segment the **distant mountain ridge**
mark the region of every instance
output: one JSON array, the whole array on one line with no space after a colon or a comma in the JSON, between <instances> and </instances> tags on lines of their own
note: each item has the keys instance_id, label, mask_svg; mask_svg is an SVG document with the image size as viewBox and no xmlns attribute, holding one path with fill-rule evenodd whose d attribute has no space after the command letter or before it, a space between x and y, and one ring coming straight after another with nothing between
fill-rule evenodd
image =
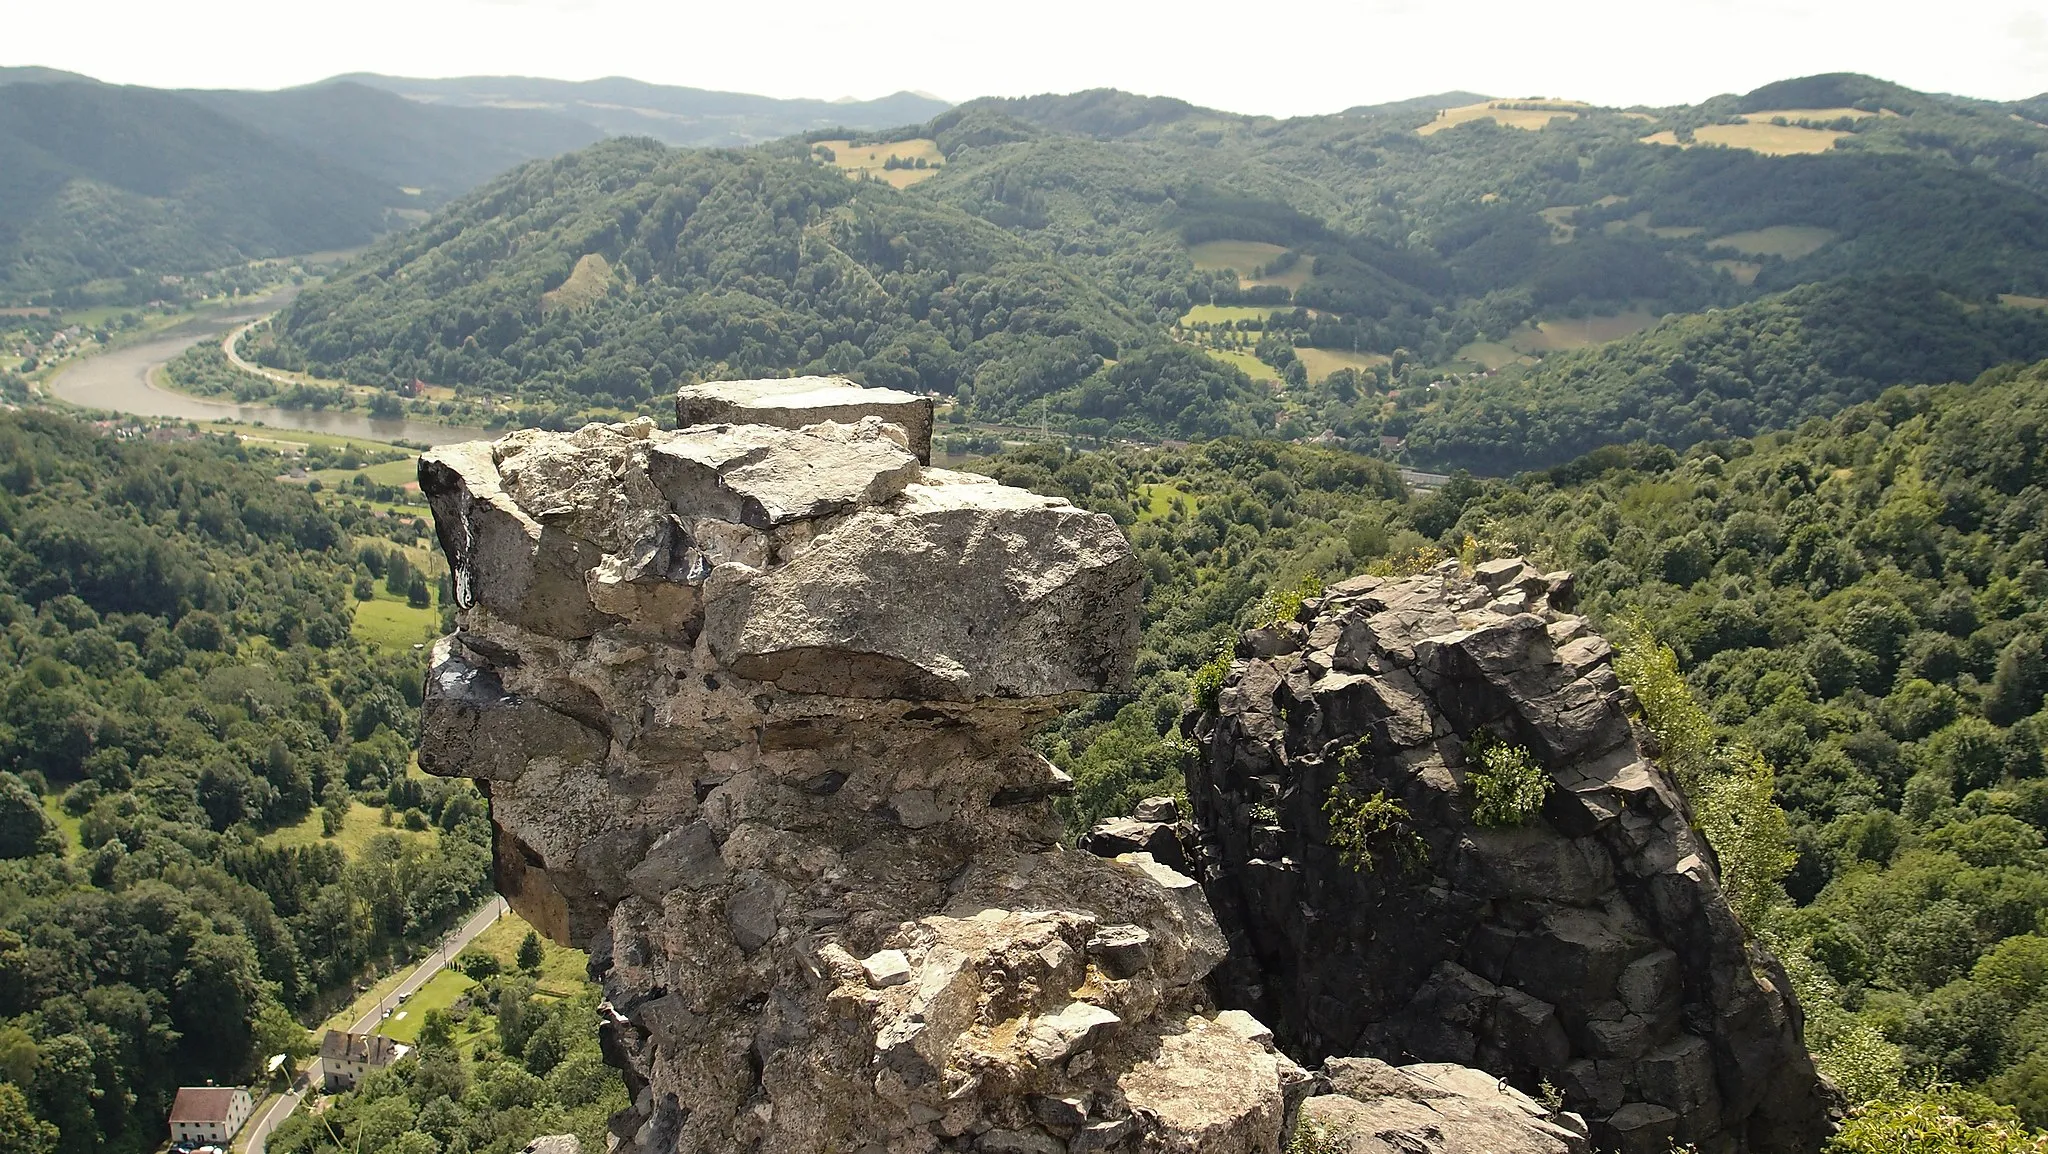
<instances>
[{"instance_id":1,"label":"distant mountain ridge","mask_svg":"<svg viewBox=\"0 0 2048 1154\"><path fill-rule=\"evenodd\" d=\"M337 76L324 83L349 83L382 89L418 102L453 107L544 111L590 123L608 135L647 135L670 145L706 147L746 146L819 129L876 130L923 123L951 108L948 102L906 91L873 100L789 99L650 83L618 76L578 82L526 77L409 78L360 73Z\"/></svg>"}]
</instances>

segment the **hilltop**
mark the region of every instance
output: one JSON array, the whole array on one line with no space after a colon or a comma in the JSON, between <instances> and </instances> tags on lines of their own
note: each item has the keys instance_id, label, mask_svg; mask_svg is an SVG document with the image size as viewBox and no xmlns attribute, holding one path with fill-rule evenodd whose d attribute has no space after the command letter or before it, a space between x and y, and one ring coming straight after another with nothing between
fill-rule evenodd
<instances>
[{"instance_id":1,"label":"hilltop","mask_svg":"<svg viewBox=\"0 0 2048 1154\"><path fill-rule=\"evenodd\" d=\"M1678 109L1606 109L1564 100L1465 100L1469 92L1280 122L1111 90L970 101L919 126L852 139L815 132L743 154L675 155L612 144L516 173L372 255L355 276L308 294L261 347L274 364L393 386L418 378L458 390L432 411L469 420L512 419L499 396L533 420L635 410L672 382L732 373L834 372L953 399L952 419L972 425L1036 418L1088 436L1193 437L1240 430L1393 444L1417 464L1503 468L1556 461L1600 444L1647 434L1676 443L1826 415L1889 384L1972 376L2000 360L2048 355L2035 307L2048 302L2048 196L2029 175L2048 152L2048 134L1984 103L1929 96L1863 77L1810 77ZM1687 317L1704 365L1754 345L1787 348L1777 327L1810 315L1828 345L1919 343L1883 371L1788 373L1753 363L1737 373L1748 385L1666 385L1696 411L1750 389L1773 399L1755 410L1666 418L1637 410L1633 353L1553 371L1603 382L1561 408L1589 421L1555 444L1544 433L1504 456L1471 420L1502 396L1547 394L1541 361ZM967 287L1001 263L993 283L1028 281L1029 307ZM707 174L663 192L672 171ZM746 171L752 184L707 175Z\"/></svg>"}]
</instances>

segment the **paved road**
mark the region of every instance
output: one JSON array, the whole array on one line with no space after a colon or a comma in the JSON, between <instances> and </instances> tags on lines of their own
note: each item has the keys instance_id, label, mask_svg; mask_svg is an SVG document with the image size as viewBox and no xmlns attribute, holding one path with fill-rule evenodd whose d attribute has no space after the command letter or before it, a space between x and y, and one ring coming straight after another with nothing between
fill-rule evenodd
<instances>
[{"instance_id":1,"label":"paved road","mask_svg":"<svg viewBox=\"0 0 2048 1154\"><path fill-rule=\"evenodd\" d=\"M239 354L238 345L242 337L254 327L270 319L276 313L272 313L257 318L230 331L223 340L221 346L223 353L233 366L245 372L263 377L278 383L289 385L297 382L291 378L247 361Z\"/></svg>"},{"instance_id":2,"label":"paved road","mask_svg":"<svg viewBox=\"0 0 2048 1154\"><path fill-rule=\"evenodd\" d=\"M349 1026L350 1032L365 1033L373 1029L386 1011L430 981L469 943L506 913L509 908L502 897L495 897L438 945L433 953L412 969L396 987ZM291 1091L273 1100L262 1113L250 1122L235 1145L246 1154L265 1154L265 1143L273 1131L295 1110L312 1087L310 1075L317 1066L317 1058L311 1060L295 1074Z\"/></svg>"}]
</instances>

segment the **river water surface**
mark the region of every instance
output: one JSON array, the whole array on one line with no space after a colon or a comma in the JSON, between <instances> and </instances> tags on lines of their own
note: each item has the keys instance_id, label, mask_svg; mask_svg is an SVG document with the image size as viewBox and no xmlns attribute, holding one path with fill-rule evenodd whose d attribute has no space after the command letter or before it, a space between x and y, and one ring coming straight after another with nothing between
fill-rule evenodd
<instances>
[{"instance_id":1,"label":"river water surface","mask_svg":"<svg viewBox=\"0 0 2048 1154\"><path fill-rule=\"evenodd\" d=\"M151 339L78 360L55 375L45 387L58 398L73 405L150 417L204 422L229 420L287 430L299 430L382 441L404 441L429 446L495 437L486 430L411 420L377 418L355 412L334 412L215 401L163 389L150 382L151 371L202 341L219 341L233 328L266 315L288 301L295 290L287 290L248 302L230 313L186 322Z\"/></svg>"}]
</instances>

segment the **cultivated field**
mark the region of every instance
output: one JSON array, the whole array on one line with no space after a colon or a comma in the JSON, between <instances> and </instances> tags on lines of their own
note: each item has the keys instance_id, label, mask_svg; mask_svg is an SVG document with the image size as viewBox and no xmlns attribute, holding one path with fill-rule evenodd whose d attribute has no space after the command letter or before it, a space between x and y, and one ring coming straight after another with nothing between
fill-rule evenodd
<instances>
[{"instance_id":1,"label":"cultivated field","mask_svg":"<svg viewBox=\"0 0 2048 1154\"><path fill-rule=\"evenodd\" d=\"M1428 136L1470 121L1491 120L1503 126L1535 131L1542 129L1552 120L1561 117L1574 120L1587 105L1570 101L1505 100L1484 102L1440 111L1435 120L1417 129L1419 135ZM1528 105L1532 107L1514 108L1507 105Z\"/></svg>"},{"instance_id":2,"label":"cultivated field","mask_svg":"<svg viewBox=\"0 0 2048 1154\"><path fill-rule=\"evenodd\" d=\"M1350 368L1363 370L1388 363L1389 359L1386 355L1316 348L1296 348L1296 355L1307 370L1311 381L1316 382L1323 380L1339 369Z\"/></svg>"},{"instance_id":3,"label":"cultivated field","mask_svg":"<svg viewBox=\"0 0 2048 1154\"><path fill-rule=\"evenodd\" d=\"M1283 274L1254 278L1253 271L1273 261L1288 251L1284 246L1264 242L1233 240L1216 240L1190 246L1189 253L1197 271L1237 271L1241 287L1276 285L1294 291L1306 284L1312 275L1313 258L1305 256Z\"/></svg>"},{"instance_id":4,"label":"cultivated field","mask_svg":"<svg viewBox=\"0 0 2048 1154\"><path fill-rule=\"evenodd\" d=\"M1834 239L1836 234L1831 230L1815 226L1778 225L1760 229L1736 233L1713 239L1708 243L1711 247L1732 249L1755 256L1778 256L1787 259L1796 259L1811 254Z\"/></svg>"},{"instance_id":5,"label":"cultivated field","mask_svg":"<svg viewBox=\"0 0 2048 1154\"><path fill-rule=\"evenodd\" d=\"M945 162L934 139L919 138L897 142L855 145L850 140L831 140L816 142L812 147L814 155L823 158L828 151L832 158L829 162L855 180L865 175L899 188L907 187L935 175ZM928 165L924 168L885 168L891 157L914 164L921 159Z\"/></svg>"}]
</instances>

